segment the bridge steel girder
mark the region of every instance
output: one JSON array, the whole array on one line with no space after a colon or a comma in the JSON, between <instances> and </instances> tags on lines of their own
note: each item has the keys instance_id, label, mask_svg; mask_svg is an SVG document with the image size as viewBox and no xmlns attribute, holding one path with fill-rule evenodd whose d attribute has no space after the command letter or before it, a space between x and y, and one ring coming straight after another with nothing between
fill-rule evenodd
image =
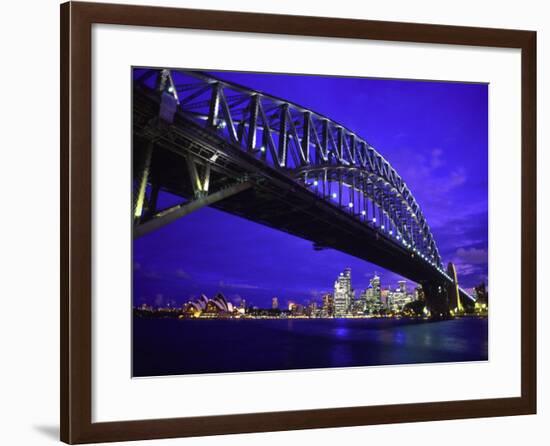
<instances>
[{"instance_id":1,"label":"bridge steel girder","mask_svg":"<svg viewBox=\"0 0 550 446\"><path fill-rule=\"evenodd\" d=\"M227 198L240 193L253 186L251 182L242 182L208 195L199 197L194 200L178 205L157 213L149 220L134 227L133 236L134 239L139 238L165 226L193 212L202 208L216 203Z\"/></svg>"},{"instance_id":2,"label":"bridge steel girder","mask_svg":"<svg viewBox=\"0 0 550 446\"><path fill-rule=\"evenodd\" d=\"M236 162L243 173L261 172L260 176L280 184L309 200L318 199L316 206L322 206L327 213L336 212L338 217L345 215L372 239L384 241L390 248L398 251L403 258L413 258L417 264L413 269L425 271L421 274L396 271L391 260L384 266L419 283L440 283L445 285L453 281L443 268L435 240L417 202L405 183L393 168L369 143L341 125L323 116L287 101L214 78L203 73L171 70L177 91L187 91L189 96L179 96L180 105L172 131L182 133L178 138L188 139L192 144L205 143L214 152L219 148L228 153L229 162ZM134 90L155 103L155 97L146 85L136 85ZM163 145L176 153L178 149L167 135L161 135ZM346 247L344 251L378 264L377 260ZM350 199L347 205L342 202L344 186L348 191ZM333 201L334 186L338 189L337 206ZM262 145L256 149L254 140L262 140ZM460 295L470 297L460 288ZM331 246L330 240L319 243ZM221 202L213 206L224 208Z\"/></svg>"}]
</instances>

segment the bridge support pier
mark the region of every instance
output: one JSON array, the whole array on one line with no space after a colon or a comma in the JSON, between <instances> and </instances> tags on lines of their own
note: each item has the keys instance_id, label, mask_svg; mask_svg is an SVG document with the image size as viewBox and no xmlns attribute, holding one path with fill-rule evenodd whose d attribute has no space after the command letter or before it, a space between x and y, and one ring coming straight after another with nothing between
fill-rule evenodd
<instances>
[{"instance_id":1,"label":"bridge support pier","mask_svg":"<svg viewBox=\"0 0 550 446\"><path fill-rule=\"evenodd\" d=\"M447 291L447 287L443 284L437 283L423 283L422 286L426 301L426 305L429 311L432 319L436 320L447 319L451 317L449 307L449 303Z\"/></svg>"}]
</instances>

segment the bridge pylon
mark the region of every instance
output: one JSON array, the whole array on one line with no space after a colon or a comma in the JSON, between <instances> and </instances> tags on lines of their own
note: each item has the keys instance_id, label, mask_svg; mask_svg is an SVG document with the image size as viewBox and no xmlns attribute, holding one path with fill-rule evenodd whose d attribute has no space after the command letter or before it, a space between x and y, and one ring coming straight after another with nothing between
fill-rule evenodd
<instances>
[{"instance_id":1,"label":"bridge pylon","mask_svg":"<svg viewBox=\"0 0 550 446\"><path fill-rule=\"evenodd\" d=\"M460 296L457 275L455 266L452 262L448 262L447 273L451 277L452 282L448 284L447 289L449 305L449 310L453 315L462 314L464 313L464 307Z\"/></svg>"}]
</instances>

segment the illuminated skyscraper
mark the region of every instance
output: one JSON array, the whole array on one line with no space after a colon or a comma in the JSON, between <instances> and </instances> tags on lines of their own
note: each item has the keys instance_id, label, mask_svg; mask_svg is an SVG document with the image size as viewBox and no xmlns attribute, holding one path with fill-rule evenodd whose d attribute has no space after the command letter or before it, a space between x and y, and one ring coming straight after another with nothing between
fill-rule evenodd
<instances>
[{"instance_id":1,"label":"illuminated skyscraper","mask_svg":"<svg viewBox=\"0 0 550 446\"><path fill-rule=\"evenodd\" d=\"M279 308L279 304L278 299L277 297L273 297L272 300L272 309L276 310L277 309Z\"/></svg>"},{"instance_id":2,"label":"illuminated skyscraper","mask_svg":"<svg viewBox=\"0 0 550 446\"><path fill-rule=\"evenodd\" d=\"M381 300L381 284L380 277L375 274L375 275L370 281L370 283L371 287L372 285L374 298L379 301Z\"/></svg>"},{"instance_id":3,"label":"illuminated skyscraper","mask_svg":"<svg viewBox=\"0 0 550 446\"><path fill-rule=\"evenodd\" d=\"M353 292L351 286L351 268L346 268L343 273L341 273L335 282L334 287L334 310L336 318L346 315L350 311L350 307L353 300Z\"/></svg>"}]
</instances>

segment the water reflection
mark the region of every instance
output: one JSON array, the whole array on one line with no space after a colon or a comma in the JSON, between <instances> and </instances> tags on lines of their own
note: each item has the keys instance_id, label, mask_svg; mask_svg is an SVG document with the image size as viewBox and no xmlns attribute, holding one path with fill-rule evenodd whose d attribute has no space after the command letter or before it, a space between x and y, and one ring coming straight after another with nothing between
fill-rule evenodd
<instances>
[{"instance_id":1,"label":"water reflection","mask_svg":"<svg viewBox=\"0 0 550 446\"><path fill-rule=\"evenodd\" d=\"M478 361L488 359L487 342L488 332L486 319L461 319L433 323L418 321L383 319L318 319L274 320L194 320L148 319L135 318L133 328L133 375L138 376L272 370L443 362Z\"/></svg>"}]
</instances>

